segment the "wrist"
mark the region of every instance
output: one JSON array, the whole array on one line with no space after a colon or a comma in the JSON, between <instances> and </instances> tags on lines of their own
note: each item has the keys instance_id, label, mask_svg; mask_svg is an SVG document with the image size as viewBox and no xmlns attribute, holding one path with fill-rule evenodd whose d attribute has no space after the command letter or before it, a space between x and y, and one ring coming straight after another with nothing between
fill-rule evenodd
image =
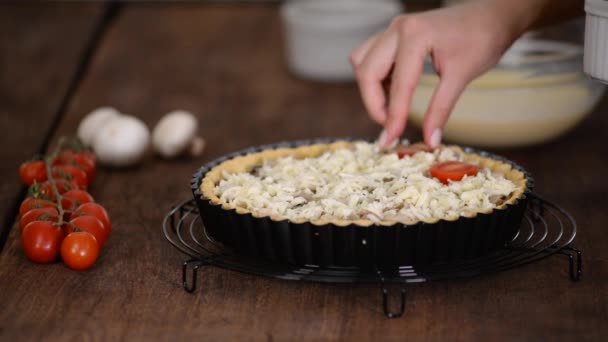
<instances>
[{"instance_id":1,"label":"wrist","mask_svg":"<svg viewBox=\"0 0 608 342\"><path fill-rule=\"evenodd\" d=\"M544 8L551 0L488 0L487 2L491 12L492 10L495 17L505 30L512 40L516 39L534 26L542 14Z\"/></svg>"},{"instance_id":2,"label":"wrist","mask_svg":"<svg viewBox=\"0 0 608 342\"><path fill-rule=\"evenodd\" d=\"M494 11L497 18L502 18L506 27L512 35L516 38L528 31L534 29L544 26L554 24L564 20L574 18L583 14L584 0L484 0L480 2L488 4L490 10Z\"/></svg>"}]
</instances>

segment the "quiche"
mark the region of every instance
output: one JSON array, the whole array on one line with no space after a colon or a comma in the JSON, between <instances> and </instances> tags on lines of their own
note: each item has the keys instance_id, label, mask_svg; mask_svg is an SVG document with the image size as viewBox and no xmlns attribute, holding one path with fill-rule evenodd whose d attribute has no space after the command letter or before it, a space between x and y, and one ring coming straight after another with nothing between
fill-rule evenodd
<instances>
[{"instance_id":1,"label":"quiche","mask_svg":"<svg viewBox=\"0 0 608 342\"><path fill-rule=\"evenodd\" d=\"M225 210L234 210L238 214L249 214L256 218L269 218L274 221L287 220L294 223L310 223L317 226L332 224L336 226L389 226L397 224L410 225L443 221L455 221L462 217L473 218L480 214L488 214L497 209L504 209L522 197L528 186L526 174L508 162L468 152L456 146L442 146L434 150L405 144L387 151L381 151L375 143L360 141L338 141L333 143L308 145L291 148L270 149L235 157L218 164L207 172L199 183L202 197Z\"/></svg>"}]
</instances>

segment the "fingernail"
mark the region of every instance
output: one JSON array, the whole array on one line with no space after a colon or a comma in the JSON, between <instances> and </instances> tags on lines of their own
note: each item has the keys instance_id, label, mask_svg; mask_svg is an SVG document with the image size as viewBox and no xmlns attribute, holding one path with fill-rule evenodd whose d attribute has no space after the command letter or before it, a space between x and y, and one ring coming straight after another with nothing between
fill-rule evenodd
<instances>
[{"instance_id":1,"label":"fingernail","mask_svg":"<svg viewBox=\"0 0 608 342\"><path fill-rule=\"evenodd\" d=\"M431 135L430 140L430 147L432 148L436 148L440 145L441 141L442 133L441 129L437 128L436 128Z\"/></svg>"},{"instance_id":2,"label":"fingernail","mask_svg":"<svg viewBox=\"0 0 608 342\"><path fill-rule=\"evenodd\" d=\"M378 145L382 148L384 148L387 144L387 140L388 136L386 130L383 129L378 138Z\"/></svg>"}]
</instances>

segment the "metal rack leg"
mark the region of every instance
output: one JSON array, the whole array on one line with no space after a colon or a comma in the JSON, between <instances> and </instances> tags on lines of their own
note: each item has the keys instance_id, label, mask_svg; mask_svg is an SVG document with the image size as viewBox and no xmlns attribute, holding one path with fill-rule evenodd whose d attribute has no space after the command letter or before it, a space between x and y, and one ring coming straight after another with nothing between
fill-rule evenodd
<instances>
[{"instance_id":1,"label":"metal rack leg","mask_svg":"<svg viewBox=\"0 0 608 342\"><path fill-rule=\"evenodd\" d=\"M385 314L387 318L398 318L402 316L405 310L406 296L406 292L405 287L402 286L400 289L400 304L398 312L391 312L389 308L388 299L389 295L388 293L388 289L385 287L382 288L383 304L383 309Z\"/></svg>"},{"instance_id":2,"label":"metal rack leg","mask_svg":"<svg viewBox=\"0 0 608 342\"><path fill-rule=\"evenodd\" d=\"M375 266L375 271L382 285L382 292L383 308L385 316L390 319L394 318L398 318L402 316L405 310L406 295L406 291L403 285L400 288L400 304L398 312L391 312L389 308L389 298L388 300L389 295L388 290L386 287L385 278L381 271Z\"/></svg>"},{"instance_id":3,"label":"metal rack leg","mask_svg":"<svg viewBox=\"0 0 608 342\"><path fill-rule=\"evenodd\" d=\"M574 247L571 246L567 246L559 252L559 253L568 257L569 267L569 273L571 281L576 282L580 280L582 273L582 252Z\"/></svg>"},{"instance_id":4,"label":"metal rack leg","mask_svg":"<svg viewBox=\"0 0 608 342\"><path fill-rule=\"evenodd\" d=\"M182 268L182 286L187 293L192 293L196 290L197 284L197 279L198 269L202 266L208 264L203 261L196 259L192 259L183 263ZM192 268L192 282L190 286L188 285L187 276L187 272L189 264L195 264Z\"/></svg>"}]
</instances>

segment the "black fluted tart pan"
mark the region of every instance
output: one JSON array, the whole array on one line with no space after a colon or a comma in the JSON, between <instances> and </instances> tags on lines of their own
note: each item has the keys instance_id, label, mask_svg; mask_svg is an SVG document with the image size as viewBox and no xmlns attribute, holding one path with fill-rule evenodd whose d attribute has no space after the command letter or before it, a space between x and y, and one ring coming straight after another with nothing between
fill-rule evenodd
<instances>
[{"instance_id":1,"label":"black fluted tart pan","mask_svg":"<svg viewBox=\"0 0 608 342\"><path fill-rule=\"evenodd\" d=\"M481 257L501 248L515 237L520 226L533 186L533 179L521 166L502 157L475 149L463 147L463 151L502 162L523 173L526 179L526 189L514 202L503 208L495 209L489 213L479 213L473 217L461 217L454 221L440 220L435 223L421 222L409 225L398 223L389 226L383 225L362 226L354 224L339 226L331 223L320 225L304 222L298 223L287 220L275 220L268 217L255 217L250 213L239 213L234 209L226 209L204 197L200 189L205 175L216 166L233 158L271 149L292 148L316 144L328 144L340 140L354 141L356 139L315 139L280 143L249 148L219 158L202 166L192 177L191 188L207 233L211 238L236 254L294 265L318 265L322 267L346 267L381 268L405 265L420 267Z\"/></svg>"}]
</instances>

